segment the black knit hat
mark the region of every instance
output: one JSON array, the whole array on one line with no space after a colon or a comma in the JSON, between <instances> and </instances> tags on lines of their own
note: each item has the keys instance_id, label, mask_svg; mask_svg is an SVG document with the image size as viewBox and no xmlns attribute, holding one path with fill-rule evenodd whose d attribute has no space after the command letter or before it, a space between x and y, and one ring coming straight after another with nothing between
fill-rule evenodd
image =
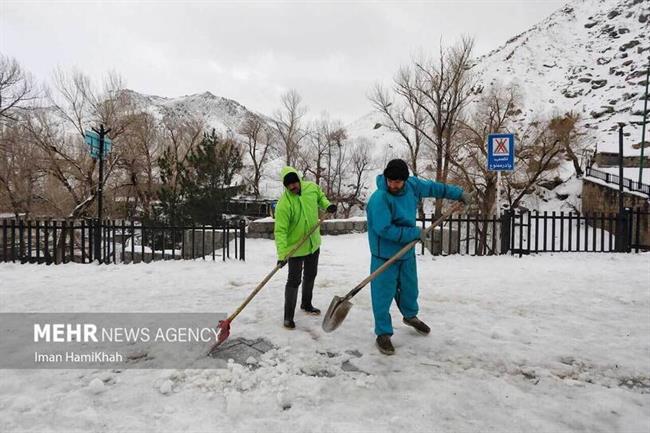
<instances>
[{"instance_id":1,"label":"black knit hat","mask_svg":"<svg viewBox=\"0 0 650 433\"><path fill-rule=\"evenodd\" d=\"M284 176L283 181L284 186L287 187L288 185L293 183L300 182L300 180L298 176L295 172L289 172Z\"/></svg>"},{"instance_id":2,"label":"black knit hat","mask_svg":"<svg viewBox=\"0 0 650 433\"><path fill-rule=\"evenodd\" d=\"M409 176L409 170L406 162L401 159L392 159L387 165L383 173L386 179L395 180L399 180L406 181Z\"/></svg>"}]
</instances>

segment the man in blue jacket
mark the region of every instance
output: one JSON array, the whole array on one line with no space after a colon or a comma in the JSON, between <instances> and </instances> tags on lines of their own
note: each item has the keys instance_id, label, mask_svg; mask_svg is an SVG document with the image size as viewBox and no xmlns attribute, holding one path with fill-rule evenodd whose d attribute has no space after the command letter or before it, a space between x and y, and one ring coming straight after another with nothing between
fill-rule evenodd
<instances>
[{"instance_id":1,"label":"man in blue jacket","mask_svg":"<svg viewBox=\"0 0 650 433\"><path fill-rule=\"evenodd\" d=\"M382 175L377 176L377 189L370 198L367 208L368 234L371 253L371 272L377 269L409 242L423 238L423 229L416 227L416 217L419 201L425 197L444 198L461 201L468 204L474 196L465 192L460 187L409 176L408 165L402 159L394 159L389 162ZM390 313L390 307L394 298L403 317L403 322L424 335L430 333L430 328L418 318L418 284L415 252L414 247L371 282L371 293L377 346L383 354L392 355L395 351L391 341L393 331Z\"/></svg>"}]
</instances>

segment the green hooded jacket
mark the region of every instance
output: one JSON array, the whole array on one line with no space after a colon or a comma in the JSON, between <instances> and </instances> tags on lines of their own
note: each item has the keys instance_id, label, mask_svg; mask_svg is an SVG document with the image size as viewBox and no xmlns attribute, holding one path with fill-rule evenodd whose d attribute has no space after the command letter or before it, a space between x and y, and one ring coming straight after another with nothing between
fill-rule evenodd
<instances>
[{"instance_id":1,"label":"green hooded jacket","mask_svg":"<svg viewBox=\"0 0 650 433\"><path fill-rule=\"evenodd\" d=\"M278 259L284 260L293 247L303 239L309 231L319 221L319 208L324 210L331 204L320 187L316 183L300 179L301 192L298 196L286 188L276 204L275 213L274 233ZM296 252L292 257L299 257L311 254L319 248L321 243L320 228L313 232L309 238ZM294 168L286 166L282 169L280 175L281 183L287 174L291 172L298 173Z\"/></svg>"}]
</instances>

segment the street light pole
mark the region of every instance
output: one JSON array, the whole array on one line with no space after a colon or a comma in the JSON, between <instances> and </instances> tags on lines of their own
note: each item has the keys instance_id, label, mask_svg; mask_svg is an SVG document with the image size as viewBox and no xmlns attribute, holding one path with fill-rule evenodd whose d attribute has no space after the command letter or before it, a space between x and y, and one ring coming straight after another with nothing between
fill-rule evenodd
<instances>
[{"instance_id":1,"label":"street light pole","mask_svg":"<svg viewBox=\"0 0 650 433\"><path fill-rule=\"evenodd\" d=\"M104 161L104 153L105 137L112 129L105 130L102 123L99 130L93 129L99 136L99 147L98 151L99 163L99 170L97 192L98 203L97 214L97 220L95 242L95 256L100 264L103 261L101 245L102 241L102 230L103 208L103 193L104 175L103 171Z\"/></svg>"},{"instance_id":2,"label":"street light pole","mask_svg":"<svg viewBox=\"0 0 650 433\"><path fill-rule=\"evenodd\" d=\"M616 252L623 252L627 251L626 240L627 229L625 224L624 205L624 197L623 178L624 172L623 168L624 160L623 150L624 140L624 123L619 122L619 168L619 181L618 208L618 212L616 236Z\"/></svg>"},{"instance_id":3,"label":"street light pole","mask_svg":"<svg viewBox=\"0 0 650 433\"><path fill-rule=\"evenodd\" d=\"M640 153L639 176L639 187L641 183L642 185L643 175L644 155L645 141L646 127L648 107L648 100L649 96L648 91L650 79L650 57L648 57L648 63L647 67L645 92L644 107L643 116L642 131L641 146Z\"/></svg>"}]
</instances>

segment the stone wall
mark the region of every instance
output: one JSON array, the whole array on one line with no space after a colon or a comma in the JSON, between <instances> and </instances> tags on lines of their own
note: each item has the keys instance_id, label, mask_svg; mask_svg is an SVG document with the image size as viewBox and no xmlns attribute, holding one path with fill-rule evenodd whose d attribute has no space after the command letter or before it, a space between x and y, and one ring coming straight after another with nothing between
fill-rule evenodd
<instances>
[{"instance_id":1,"label":"stone wall","mask_svg":"<svg viewBox=\"0 0 650 433\"><path fill-rule=\"evenodd\" d=\"M582 213L589 213L599 212L609 213L618 213L618 189L602 185L587 178L583 178L582 203ZM624 192L624 207L639 208L646 212L650 211L650 203L647 197L640 193L636 194L632 193Z\"/></svg>"},{"instance_id":2,"label":"stone wall","mask_svg":"<svg viewBox=\"0 0 650 433\"><path fill-rule=\"evenodd\" d=\"M221 252L227 240L230 245L230 249L234 249L233 241L237 241L237 237L231 232L224 237L224 231L218 228L213 231L208 228L204 234L202 230L184 230L184 240L182 252L183 258L201 257L205 255L212 255L213 250ZM214 250L212 247L214 244Z\"/></svg>"},{"instance_id":3,"label":"stone wall","mask_svg":"<svg viewBox=\"0 0 650 433\"><path fill-rule=\"evenodd\" d=\"M327 220L323 222L320 229L322 235L336 235L367 232L367 221L360 219L352 219L350 220ZM265 219L253 221L249 223L247 237L250 238L259 238L274 239L273 230L274 232L274 221L269 218L265 218Z\"/></svg>"},{"instance_id":4,"label":"stone wall","mask_svg":"<svg viewBox=\"0 0 650 433\"><path fill-rule=\"evenodd\" d=\"M614 214L618 213L618 190L584 178L583 180L582 201L582 210L583 214L603 213L610 214ZM650 203L649 198L640 193L634 193L624 192L624 208L641 209L641 212L650 212ZM644 245L650 245L650 216L642 216L639 229L640 235L640 243ZM633 218L633 227L632 227L633 239L636 232L636 218Z\"/></svg>"},{"instance_id":5,"label":"stone wall","mask_svg":"<svg viewBox=\"0 0 650 433\"><path fill-rule=\"evenodd\" d=\"M619 167L619 158L618 153L600 152L595 155L594 162L600 167ZM638 156L623 156L623 167L639 167L641 158ZM650 157L644 155L644 167L650 167Z\"/></svg>"},{"instance_id":6,"label":"stone wall","mask_svg":"<svg viewBox=\"0 0 650 433\"><path fill-rule=\"evenodd\" d=\"M431 251L432 242L427 242L426 248L434 254L454 254L458 253L458 232L445 229L436 228L433 233L433 251ZM367 220L353 219L355 220L340 220L324 221L321 227L321 234L328 235L335 235L367 232ZM273 231L274 227L274 221L268 217L263 220L259 220L251 222L248 227L247 238L257 238L274 239ZM451 251L449 251L450 237L451 235ZM430 233L429 239L432 237Z\"/></svg>"},{"instance_id":7,"label":"stone wall","mask_svg":"<svg viewBox=\"0 0 650 433\"><path fill-rule=\"evenodd\" d=\"M428 240L425 244L426 249L433 255L438 255L442 254L446 255L451 254L458 254L459 237L460 235L458 230L452 230L445 228L435 227L433 230L433 242L431 242L431 232L427 237Z\"/></svg>"}]
</instances>

